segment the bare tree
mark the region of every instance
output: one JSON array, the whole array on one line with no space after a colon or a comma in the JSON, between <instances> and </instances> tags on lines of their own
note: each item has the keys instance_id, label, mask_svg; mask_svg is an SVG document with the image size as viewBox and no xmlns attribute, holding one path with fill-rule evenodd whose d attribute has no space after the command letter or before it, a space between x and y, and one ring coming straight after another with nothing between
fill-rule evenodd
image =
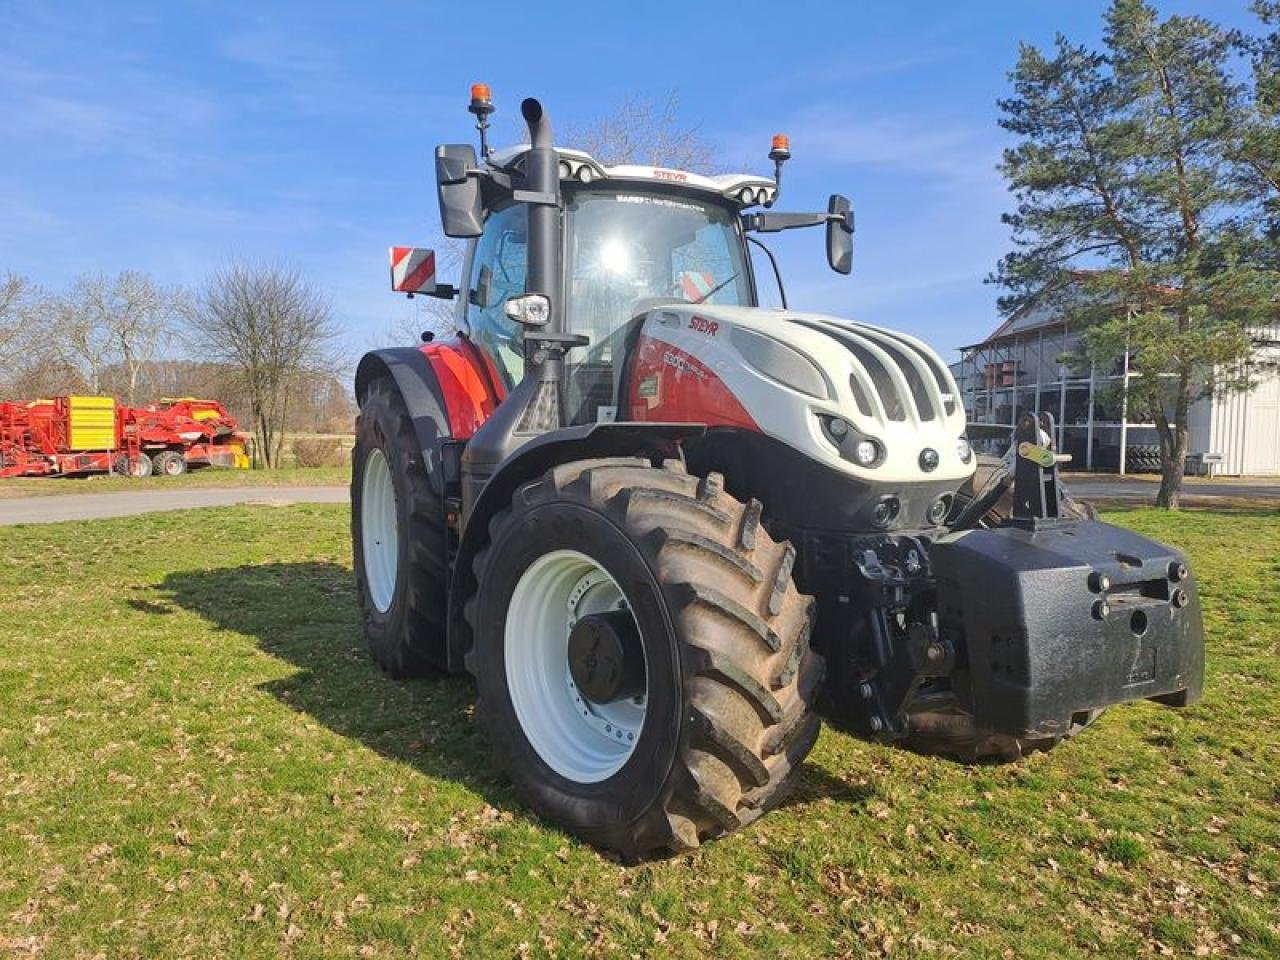
<instances>
[{"instance_id":1,"label":"bare tree","mask_svg":"<svg viewBox=\"0 0 1280 960\"><path fill-rule=\"evenodd\" d=\"M715 146L703 137L698 126L683 125L678 116L679 98L676 91L670 91L662 101L642 96L629 96L610 114L584 124L569 125L561 141L565 146L583 150L605 165L626 164L630 163L673 168L700 173L713 172L716 155Z\"/></svg>"},{"instance_id":2,"label":"bare tree","mask_svg":"<svg viewBox=\"0 0 1280 960\"><path fill-rule=\"evenodd\" d=\"M49 347L56 354L62 365L79 371L84 388L95 394L101 391L103 371L111 361L114 343L111 331L104 321L104 314L92 305L103 297L103 289L107 283L103 276L83 275L75 280L66 293L43 297L37 309L47 330Z\"/></svg>"},{"instance_id":3,"label":"bare tree","mask_svg":"<svg viewBox=\"0 0 1280 960\"><path fill-rule=\"evenodd\" d=\"M110 359L118 364L123 375L122 392L129 405L136 404L139 373L175 335L187 296L181 289L158 287L147 275L132 271L124 271L112 282L103 277L84 278L79 284L80 299L78 306L86 312L88 326L106 333Z\"/></svg>"},{"instance_id":4,"label":"bare tree","mask_svg":"<svg viewBox=\"0 0 1280 960\"><path fill-rule=\"evenodd\" d=\"M238 385L248 403L260 454L268 467L279 467L290 414L290 394L307 375L332 368L336 364L335 345L338 333L327 298L310 287L296 268L276 263L232 263L212 276L194 300L190 324L192 341L204 360L225 364L237 372Z\"/></svg>"},{"instance_id":5,"label":"bare tree","mask_svg":"<svg viewBox=\"0 0 1280 960\"><path fill-rule=\"evenodd\" d=\"M0 280L0 368L11 371L19 360L30 339L30 327L32 322L31 305L33 290L31 283L24 277L7 272Z\"/></svg>"}]
</instances>

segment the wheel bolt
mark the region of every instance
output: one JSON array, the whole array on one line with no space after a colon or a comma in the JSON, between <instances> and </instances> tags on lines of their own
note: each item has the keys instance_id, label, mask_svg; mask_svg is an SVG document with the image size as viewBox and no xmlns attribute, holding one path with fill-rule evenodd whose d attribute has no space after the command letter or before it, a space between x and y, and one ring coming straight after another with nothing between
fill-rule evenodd
<instances>
[{"instance_id":1,"label":"wheel bolt","mask_svg":"<svg viewBox=\"0 0 1280 960\"><path fill-rule=\"evenodd\" d=\"M1168 578L1175 582L1179 582L1187 578L1189 572L1186 565L1177 561L1175 561L1169 564Z\"/></svg>"},{"instance_id":2,"label":"wheel bolt","mask_svg":"<svg viewBox=\"0 0 1280 960\"><path fill-rule=\"evenodd\" d=\"M1094 602L1091 609L1092 616L1098 620L1103 620L1109 615L1110 611L1109 605L1105 599L1099 599Z\"/></svg>"},{"instance_id":3,"label":"wheel bolt","mask_svg":"<svg viewBox=\"0 0 1280 960\"><path fill-rule=\"evenodd\" d=\"M1103 593L1109 590L1111 586L1111 582L1109 578L1106 574L1099 571L1095 571L1089 575L1088 584L1089 588L1092 592L1099 593Z\"/></svg>"},{"instance_id":4,"label":"wheel bolt","mask_svg":"<svg viewBox=\"0 0 1280 960\"><path fill-rule=\"evenodd\" d=\"M878 716L872 716L870 719L870 729L874 732L880 732L883 728L883 723Z\"/></svg>"},{"instance_id":5,"label":"wheel bolt","mask_svg":"<svg viewBox=\"0 0 1280 960\"><path fill-rule=\"evenodd\" d=\"M1173 592L1172 601L1174 607L1179 609L1185 607L1189 602L1189 596L1184 589L1179 588Z\"/></svg>"},{"instance_id":6,"label":"wheel bolt","mask_svg":"<svg viewBox=\"0 0 1280 960\"><path fill-rule=\"evenodd\" d=\"M873 694L873 690L870 684L866 683L862 683L859 689L860 694L862 698L868 700L872 698Z\"/></svg>"}]
</instances>

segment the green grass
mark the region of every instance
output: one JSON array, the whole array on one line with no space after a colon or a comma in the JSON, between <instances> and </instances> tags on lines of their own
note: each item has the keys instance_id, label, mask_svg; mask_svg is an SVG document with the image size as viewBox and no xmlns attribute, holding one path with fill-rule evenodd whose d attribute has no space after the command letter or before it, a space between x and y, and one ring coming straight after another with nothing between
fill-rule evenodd
<instances>
[{"instance_id":1,"label":"green grass","mask_svg":"<svg viewBox=\"0 0 1280 960\"><path fill-rule=\"evenodd\" d=\"M1207 697L1185 712L1143 704L1114 709L1066 747L1013 766L968 768L862 742L826 728L791 802L741 834L672 860L627 869L534 819L490 770L484 738L471 721L472 685L459 677L394 684L371 668L358 637L344 507L303 505L190 513L0 530L0 955L58 957L450 956L1005 956L1280 955L1280 515L1120 511L1110 519L1188 548L1201 580L1210 646Z\"/></svg>"},{"instance_id":2,"label":"green grass","mask_svg":"<svg viewBox=\"0 0 1280 960\"><path fill-rule=\"evenodd\" d=\"M350 467L342 466L309 468L289 467L272 470L237 470L210 468L196 470L180 477L164 477L130 478L112 474L65 477L21 478L0 479L0 499L22 497L164 489L182 486L268 486L297 485L301 486L346 485L350 477Z\"/></svg>"}]
</instances>

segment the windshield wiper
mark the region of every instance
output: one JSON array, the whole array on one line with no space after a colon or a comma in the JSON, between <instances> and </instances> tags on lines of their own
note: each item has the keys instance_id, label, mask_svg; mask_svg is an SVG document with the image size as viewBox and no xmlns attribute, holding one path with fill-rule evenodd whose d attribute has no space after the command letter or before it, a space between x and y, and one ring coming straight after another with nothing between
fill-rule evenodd
<instances>
[{"instance_id":1,"label":"windshield wiper","mask_svg":"<svg viewBox=\"0 0 1280 960\"><path fill-rule=\"evenodd\" d=\"M695 305L701 304L724 288L730 283L738 278L740 271L735 273L703 295L696 300L690 302Z\"/></svg>"}]
</instances>

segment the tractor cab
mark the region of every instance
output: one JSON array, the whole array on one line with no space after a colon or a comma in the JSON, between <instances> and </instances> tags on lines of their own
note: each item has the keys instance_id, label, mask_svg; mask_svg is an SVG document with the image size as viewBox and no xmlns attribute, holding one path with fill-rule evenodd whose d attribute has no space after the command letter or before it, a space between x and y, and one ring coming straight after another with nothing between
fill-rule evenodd
<instances>
[{"instance_id":1,"label":"tractor cab","mask_svg":"<svg viewBox=\"0 0 1280 960\"><path fill-rule=\"evenodd\" d=\"M633 183L600 181L592 185L565 189L563 298L565 331L587 337L587 343L567 357L566 423L575 424L615 418L627 343L648 311L663 304L707 304L715 306L755 306L755 291L737 212L727 200ZM507 314L506 302L527 292L527 219L524 205L510 203L486 215L483 235L472 245L465 298L459 303L458 328L492 358L507 390L513 388L525 374L524 325Z\"/></svg>"},{"instance_id":2,"label":"tractor cab","mask_svg":"<svg viewBox=\"0 0 1280 960\"><path fill-rule=\"evenodd\" d=\"M473 88L471 110L481 121L481 157L468 144L438 147L436 167L445 235L468 240L460 286L424 289L405 285L394 264L407 255L434 262L432 251L393 247L393 290L455 297L455 323L458 333L480 349L491 363L505 393L515 387L527 372L526 325L510 304L527 295L547 297L545 326L587 339L565 357L565 426L627 418L618 401L625 393L623 361L646 314L663 305L758 306L756 282L747 234L826 224L832 267L847 274L852 258L852 217L847 199L833 195L827 214L766 214L778 197L783 162L791 156L786 136L775 136L770 156L776 165L773 178L741 173L710 177L684 171L638 165L604 166L585 152L556 147L553 162L530 162L538 151L530 145L491 151L487 142L487 117L493 110L486 87ZM560 211L558 229L550 231L556 250L530 253L530 218L545 214L553 202ZM530 182L534 167L551 174L536 189ZM554 261L539 271L532 258ZM546 278L540 283L531 278L531 270Z\"/></svg>"}]
</instances>

